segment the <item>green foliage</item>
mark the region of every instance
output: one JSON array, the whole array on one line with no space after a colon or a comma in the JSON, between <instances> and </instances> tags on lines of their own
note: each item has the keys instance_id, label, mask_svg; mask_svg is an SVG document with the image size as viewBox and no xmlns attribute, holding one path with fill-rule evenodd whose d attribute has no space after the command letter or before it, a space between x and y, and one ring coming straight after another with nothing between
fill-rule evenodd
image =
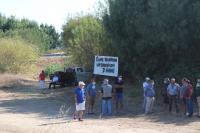
<instances>
[{"instance_id":1,"label":"green foliage","mask_svg":"<svg viewBox=\"0 0 200 133\"><path fill-rule=\"evenodd\" d=\"M23 73L30 71L33 67L33 66L37 61L39 57L38 54L38 50L31 44L27 44L25 41L17 39L11 38L1 38L0 41L0 72L14 72L12 73L25 72Z\"/></svg>"},{"instance_id":2,"label":"green foliage","mask_svg":"<svg viewBox=\"0 0 200 133\"><path fill-rule=\"evenodd\" d=\"M103 17L103 22L106 30L109 34L112 40L112 44L108 45L110 55L114 55L119 56L120 64L122 71L130 73L136 77L138 76L141 77L148 75L152 76L162 76L166 75L171 76L186 76L190 77L195 75L200 65L198 62L200 61L200 44L199 46L200 38L200 30L197 28L200 27L200 1L196 0L127 0L108 0L108 4L107 13Z\"/></svg>"},{"instance_id":3,"label":"green foliage","mask_svg":"<svg viewBox=\"0 0 200 133\"><path fill-rule=\"evenodd\" d=\"M51 49L55 49L56 47L60 47L61 46L61 42L59 38L60 36L56 31L54 27L52 25L50 26L41 24L40 26L41 30L47 34L49 38L50 42L50 44L49 48Z\"/></svg>"},{"instance_id":4,"label":"green foliage","mask_svg":"<svg viewBox=\"0 0 200 133\"><path fill-rule=\"evenodd\" d=\"M102 25L101 21L94 17L89 15L87 16L81 16L75 17L69 20L63 27L63 33L62 37L64 41L64 44L67 48L69 55L71 55L73 63L78 64L76 65L84 66L89 69L92 69L93 65L94 57L94 55L99 55L103 53L103 49L105 44L107 43L107 39L105 38L106 34Z\"/></svg>"},{"instance_id":5,"label":"green foliage","mask_svg":"<svg viewBox=\"0 0 200 133\"><path fill-rule=\"evenodd\" d=\"M59 34L58 34L53 26L44 25L42 24L39 26L35 21L31 21L26 19L23 19L19 20L12 16L7 18L3 16L0 13L0 37L8 37L21 38L26 41L27 41L28 45L30 43L38 47L40 52L42 53L50 49L52 49L58 46L60 46L61 41L59 39Z\"/></svg>"},{"instance_id":6,"label":"green foliage","mask_svg":"<svg viewBox=\"0 0 200 133\"><path fill-rule=\"evenodd\" d=\"M49 75L54 73L56 71L62 71L64 67L62 64L52 64L48 66L47 66L44 71L45 71L45 75L48 75L49 77Z\"/></svg>"}]
</instances>

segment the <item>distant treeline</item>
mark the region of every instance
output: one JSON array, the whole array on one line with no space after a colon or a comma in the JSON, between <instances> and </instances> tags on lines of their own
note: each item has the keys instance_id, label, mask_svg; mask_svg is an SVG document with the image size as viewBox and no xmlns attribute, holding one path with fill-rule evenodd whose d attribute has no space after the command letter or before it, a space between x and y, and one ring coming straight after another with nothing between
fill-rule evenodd
<instances>
[{"instance_id":1,"label":"distant treeline","mask_svg":"<svg viewBox=\"0 0 200 133\"><path fill-rule=\"evenodd\" d=\"M12 72L17 73L22 72L20 73L31 72L35 69L34 65L38 60L40 55L50 49L53 49L57 47L60 47L61 43L59 36L60 36L56 31L54 27L44 24L39 25L35 22L27 19L23 19L19 20L12 16L10 17L6 17L0 14L0 72Z\"/></svg>"},{"instance_id":2,"label":"distant treeline","mask_svg":"<svg viewBox=\"0 0 200 133\"><path fill-rule=\"evenodd\" d=\"M171 76L179 78L185 76L189 78L194 78L200 76L200 0L108 0L106 7L100 7L101 15L100 17L89 15L71 18L63 27L63 38L65 45L73 56L74 60L81 65L83 64L92 70L93 67L94 55L110 55L119 57L120 65L120 73L131 75L137 78L140 78L145 76L156 77L160 77Z\"/></svg>"},{"instance_id":3,"label":"distant treeline","mask_svg":"<svg viewBox=\"0 0 200 133\"><path fill-rule=\"evenodd\" d=\"M39 25L37 22L28 20L29 19L20 19L22 20L17 19L13 16L9 17L6 17L0 14L0 38L18 38L22 39L28 43L30 43L33 45L37 46L40 52L42 52L46 51L50 49L53 49L60 46L61 44L59 38L60 35L56 31L54 27L50 25L44 24Z\"/></svg>"}]
</instances>

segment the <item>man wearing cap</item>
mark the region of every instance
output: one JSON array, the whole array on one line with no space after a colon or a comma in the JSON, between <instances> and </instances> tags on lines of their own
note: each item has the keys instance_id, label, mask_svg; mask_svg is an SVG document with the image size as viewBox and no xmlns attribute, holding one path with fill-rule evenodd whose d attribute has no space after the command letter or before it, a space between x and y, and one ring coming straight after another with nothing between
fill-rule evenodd
<instances>
[{"instance_id":1,"label":"man wearing cap","mask_svg":"<svg viewBox=\"0 0 200 133\"><path fill-rule=\"evenodd\" d=\"M112 91L113 93L112 87L109 83L109 80L108 79L104 79L103 83L101 87L101 91L102 103L102 115L111 115L112 113L112 101L111 103L112 97Z\"/></svg>"},{"instance_id":2,"label":"man wearing cap","mask_svg":"<svg viewBox=\"0 0 200 133\"><path fill-rule=\"evenodd\" d=\"M75 100L76 110L78 117L79 121L84 121L82 120L83 114L84 109L85 111L85 101L86 99L85 92L84 88L85 84L83 81L80 81L78 84L78 86L75 90Z\"/></svg>"},{"instance_id":3,"label":"man wearing cap","mask_svg":"<svg viewBox=\"0 0 200 133\"><path fill-rule=\"evenodd\" d=\"M179 111L178 104L178 97L180 88L179 84L176 83L175 78L172 78L170 83L167 88L167 93L169 97L169 112L172 112L172 106L174 102L176 109L176 113L180 112Z\"/></svg>"}]
</instances>

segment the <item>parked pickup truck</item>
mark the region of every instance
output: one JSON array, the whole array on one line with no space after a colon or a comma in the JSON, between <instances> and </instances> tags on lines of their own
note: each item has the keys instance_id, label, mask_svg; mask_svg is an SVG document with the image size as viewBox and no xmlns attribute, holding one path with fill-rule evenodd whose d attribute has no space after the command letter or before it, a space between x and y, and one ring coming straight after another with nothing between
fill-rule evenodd
<instances>
[{"instance_id":1,"label":"parked pickup truck","mask_svg":"<svg viewBox=\"0 0 200 133\"><path fill-rule=\"evenodd\" d=\"M84 68L80 67L75 67L71 68L64 68L64 71L57 71L50 75L50 77L51 81L53 77L56 73L58 75L59 79L59 80L56 84L61 86L74 85L76 82L81 81L87 82L91 77L93 75L89 72L86 72Z\"/></svg>"}]
</instances>

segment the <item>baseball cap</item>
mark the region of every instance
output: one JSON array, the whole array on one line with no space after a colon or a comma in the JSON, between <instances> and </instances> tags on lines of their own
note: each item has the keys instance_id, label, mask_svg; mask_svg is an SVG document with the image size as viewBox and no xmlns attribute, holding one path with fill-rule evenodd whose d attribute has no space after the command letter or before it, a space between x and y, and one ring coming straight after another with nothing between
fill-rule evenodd
<instances>
[{"instance_id":1,"label":"baseball cap","mask_svg":"<svg viewBox=\"0 0 200 133\"><path fill-rule=\"evenodd\" d=\"M81 85L85 86L85 83L83 81L79 81L78 85L81 86Z\"/></svg>"}]
</instances>

